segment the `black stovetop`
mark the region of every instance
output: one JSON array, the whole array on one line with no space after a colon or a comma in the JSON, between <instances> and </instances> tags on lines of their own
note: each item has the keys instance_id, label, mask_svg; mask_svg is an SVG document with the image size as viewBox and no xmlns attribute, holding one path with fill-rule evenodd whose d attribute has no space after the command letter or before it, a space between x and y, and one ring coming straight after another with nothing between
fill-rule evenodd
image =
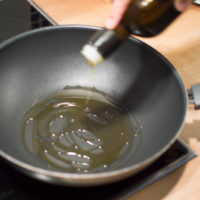
<instances>
[{"instance_id":1,"label":"black stovetop","mask_svg":"<svg viewBox=\"0 0 200 200\"><path fill-rule=\"evenodd\" d=\"M168 151L163 154L159 159L147 168L141 172L129 178L119 182L112 184L102 186L90 187L85 187L81 188L77 187L61 186L52 185L38 181L27 176L17 171L10 166L2 160L0 160L0 200L3 200L7 199L12 200L25 200L56 199L60 199L64 197L69 198L78 199L82 198L83 199L125 199L130 196L159 179L173 171L187 162L196 156L196 153L189 148L182 140L178 139L171 147Z\"/></svg>"}]
</instances>

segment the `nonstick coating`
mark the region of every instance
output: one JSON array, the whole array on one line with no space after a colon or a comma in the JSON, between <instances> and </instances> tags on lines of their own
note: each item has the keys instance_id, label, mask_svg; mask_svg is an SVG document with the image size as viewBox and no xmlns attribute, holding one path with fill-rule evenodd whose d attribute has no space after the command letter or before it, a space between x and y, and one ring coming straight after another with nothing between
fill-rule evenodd
<instances>
[{"instance_id":1,"label":"nonstick coating","mask_svg":"<svg viewBox=\"0 0 200 200\"><path fill-rule=\"evenodd\" d=\"M1 44L0 49L0 132L1 136L0 145L0 155L23 172L45 181L61 184L82 185L95 185L112 182L122 179L135 173L147 166L160 156L176 140L184 121L187 105L187 100L184 86L178 74L171 64L161 55L149 46L138 40L130 37L111 57L101 64L96 67L96 72L95 81L88 80L88 64L79 52L88 39L99 28L84 26L66 26L64 27L51 27L25 33L17 36ZM121 167L112 171L95 174L81 175L67 173L53 172L46 169L42 169L41 163L27 153L22 144L20 129L22 119L25 114L33 104L39 102L57 91L61 90L67 86L77 86L94 88L107 94L118 100L122 104L138 119L142 127L142 141L136 153Z\"/></svg>"}]
</instances>

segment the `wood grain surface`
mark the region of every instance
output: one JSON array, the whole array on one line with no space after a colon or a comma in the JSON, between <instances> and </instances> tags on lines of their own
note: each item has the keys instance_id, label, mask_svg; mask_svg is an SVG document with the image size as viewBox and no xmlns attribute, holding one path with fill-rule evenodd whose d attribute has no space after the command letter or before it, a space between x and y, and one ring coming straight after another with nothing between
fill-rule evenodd
<instances>
[{"instance_id":1,"label":"wood grain surface","mask_svg":"<svg viewBox=\"0 0 200 200\"><path fill-rule=\"evenodd\" d=\"M186 88L190 88L192 84L200 83L200 7L191 6L191 7L173 22L166 30L156 37L150 38L145 38L137 37L162 53L175 67L180 74L184 82ZM161 200L159 199L168 200L200 200L200 158L198 155L197 157L185 165L176 170L167 176L138 192L129 198L131 200ZM47 15L55 21L58 25L75 24L93 25L103 27L111 5L111 1L103 0L33 0L31 2L40 8L45 15ZM189 105L184 127L183 128L180 137L195 151L200 154L200 110L194 110L193 105Z\"/></svg>"}]
</instances>

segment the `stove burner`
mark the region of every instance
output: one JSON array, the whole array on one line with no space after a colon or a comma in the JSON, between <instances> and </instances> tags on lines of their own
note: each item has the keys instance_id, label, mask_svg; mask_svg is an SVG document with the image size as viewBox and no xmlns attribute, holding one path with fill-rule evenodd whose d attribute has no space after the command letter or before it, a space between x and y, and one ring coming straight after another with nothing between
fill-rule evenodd
<instances>
[{"instance_id":1,"label":"stove burner","mask_svg":"<svg viewBox=\"0 0 200 200\"><path fill-rule=\"evenodd\" d=\"M40 182L24 175L12 168L8 165L2 160L0 160L0 200L4 200L7 199L12 200L16 199L20 200L35 199L39 200L42 199L58 199L64 196L73 197L73 199L86 197L88 199L124 199L132 195L136 192L140 190L154 182L173 171L195 157L196 157L196 153L192 150L179 138L171 147L168 151L163 154L159 159L147 168L141 172L129 178L122 181L116 183L103 186L95 187L77 188L79 187L64 187L52 185L46 183Z\"/></svg>"}]
</instances>

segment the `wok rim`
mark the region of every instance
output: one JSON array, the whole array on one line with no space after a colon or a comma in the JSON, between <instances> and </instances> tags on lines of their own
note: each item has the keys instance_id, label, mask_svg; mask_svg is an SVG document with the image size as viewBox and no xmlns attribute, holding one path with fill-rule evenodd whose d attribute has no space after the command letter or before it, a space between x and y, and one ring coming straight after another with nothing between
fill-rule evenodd
<instances>
[{"instance_id":1,"label":"wok rim","mask_svg":"<svg viewBox=\"0 0 200 200\"><path fill-rule=\"evenodd\" d=\"M150 49L152 53L156 54L159 59L163 60L166 65L170 68L174 74L181 88L185 98L183 100L185 105L183 110L184 114L182 117L183 119L178 130L174 136L168 144L164 146L161 150L152 156L142 161L131 166L120 169L115 169L111 171L85 174L77 173L61 172L44 169L40 168L19 160L11 156L0 149L0 156L4 159L10 164L27 174L28 174L46 182L55 182L61 185L85 186L100 185L107 183L111 183L126 178L131 175L134 175L136 170L138 172L144 168L148 166L161 156L177 139L184 125L185 119L188 109L187 110L188 100L187 92L186 90L183 81L174 66L170 63L168 59L152 47L140 40L131 36L130 36L128 40L133 40ZM14 36L4 41L0 45L0 50L9 45L24 38L37 34L51 30L70 29L81 29L98 30L102 29L101 27L86 25L60 25L58 26L54 26L39 28L35 30L31 30Z\"/></svg>"}]
</instances>

